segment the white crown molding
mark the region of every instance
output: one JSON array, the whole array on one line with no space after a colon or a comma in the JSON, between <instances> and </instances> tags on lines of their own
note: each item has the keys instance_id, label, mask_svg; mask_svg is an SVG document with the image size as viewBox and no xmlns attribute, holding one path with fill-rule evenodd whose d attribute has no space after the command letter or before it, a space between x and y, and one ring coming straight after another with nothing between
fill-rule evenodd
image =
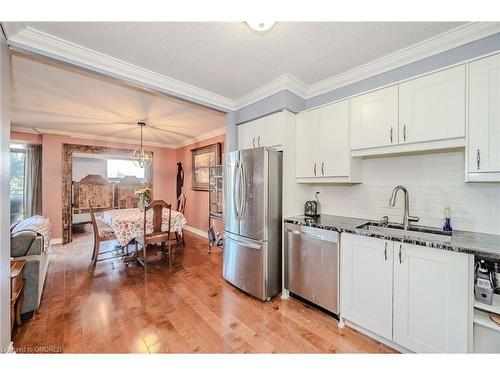
<instances>
[{"instance_id":1,"label":"white crown molding","mask_svg":"<svg viewBox=\"0 0 500 375\"><path fill-rule=\"evenodd\" d=\"M120 143L125 144L138 145L137 140L123 138L98 136L91 134L71 131L43 128L33 128L14 125L11 127L11 131L22 133L41 135L56 135L91 140L98 140L108 142ZM198 136L189 138L182 142L173 144L154 142L143 142L144 145L154 147L177 149L183 147L209 139L226 133L226 128L223 126Z\"/></svg>"},{"instance_id":2,"label":"white crown molding","mask_svg":"<svg viewBox=\"0 0 500 375\"><path fill-rule=\"evenodd\" d=\"M226 133L226 127L224 126L208 132L196 137L190 138L190 139L178 144L176 144L174 148L179 148L203 141Z\"/></svg>"},{"instance_id":3,"label":"white crown molding","mask_svg":"<svg viewBox=\"0 0 500 375\"><path fill-rule=\"evenodd\" d=\"M27 26L10 37L8 41L11 46L37 53L64 61L85 68L105 73L118 78L140 83L148 87L155 87L168 94L184 97L227 110L235 110L233 100L186 83L151 71L65 40Z\"/></svg>"},{"instance_id":4,"label":"white crown molding","mask_svg":"<svg viewBox=\"0 0 500 375\"><path fill-rule=\"evenodd\" d=\"M215 108L230 111L234 111L252 104L283 90L288 90L305 99L311 98L325 93L371 77L488 36L500 32L500 22L471 22L405 48L363 65L308 86L290 74L286 74L240 97L233 100L194 86L122 61L106 55L24 25L18 22L11 26L11 31L7 31L10 45L71 63L84 68L105 73L109 75L142 84L146 87L154 87L166 93L190 100L209 104Z\"/></svg>"},{"instance_id":5,"label":"white crown molding","mask_svg":"<svg viewBox=\"0 0 500 375\"><path fill-rule=\"evenodd\" d=\"M319 82L310 86L307 91L306 99L328 92L391 70L426 58L485 37L500 32L500 22L471 22L420 42L358 67Z\"/></svg>"},{"instance_id":6,"label":"white crown molding","mask_svg":"<svg viewBox=\"0 0 500 375\"><path fill-rule=\"evenodd\" d=\"M25 26L24 22L1 22L1 24L6 34L9 39L11 38L17 33L25 28Z\"/></svg>"},{"instance_id":7,"label":"white crown molding","mask_svg":"<svg viewBox=\"0 0 500 375\"><path fill-rule=\"evenodd\" d=\"M234 106L239 109L259 101L276 93L285 90L290 91L303 98L308 94L308 86L296 78L289 74L285 74L270 82L234 100Z\"/></svg>"},{"instance_id":8,"label":"white crown molding","mask_svg":"<svg viewBox=\"0 0 500 375\"><path fill-rule=\"evenodd\" d=\"M86 133L70 131L56 129L44 128L34 128L39 134L46 135L53 135L66 136L72 138L77 138L91 140L96 140L108 142L120 143L124 144L139 145L139 141L120 137L110 137L102 136ZM175 144L162 143L158 142L149 142L145 141L142 143L146 146L168 148L176 148Z\"/></svg>"},{"instance_id":9,"label":"white crown molding","mask_svg":"<svg viewBox=\"0 0 500 375\"><path fill-rule=\"evenodd\" d=\"M11 125L11 126L10 130L15 132L33 134L38 135L42 135L36 129L28 127L19 126L15 125Z\"/></svg>"}]
</instances>

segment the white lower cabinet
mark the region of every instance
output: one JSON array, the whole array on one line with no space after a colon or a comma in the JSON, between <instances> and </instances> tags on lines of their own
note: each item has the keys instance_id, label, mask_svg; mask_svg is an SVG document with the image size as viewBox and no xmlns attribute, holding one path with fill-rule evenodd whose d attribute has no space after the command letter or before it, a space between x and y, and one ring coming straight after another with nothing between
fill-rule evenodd
<instances>
[{"instance_id":1,"label":"white lower cabinet","mask_svg":"<svg viewBox=\"0 0 500 375\"><path fill-rule=\"evenodd\" d=\"M394 250L395 257L394 266L394 280L393 341L402 346L419 353L466 353L468 349L468 336L470 328L469 317L470 304L469 297L469 255L409 244L394 243Z\"/></svg>"},{"instance_id":2,"label":"white lower cabinet","mask_svg":"<svg viewBox=\"0 0 500 375\"><path fill-rule=\"evenodd\" d=\"M464 353L470 351L469 338L471 327L472 304L470 297L471 255L426 247L343 233L341 243L341 314L345 319L394 343L411 351L419 353Z\"/></svg>"},{"instance_id":3,"label":"white lower cabinet","mask_svg":"<svg viewBox=\"0 0 500 375\"><path fill-rule=\"evenodd\" d=\"M347 319L387 339L392 340L392 293L393 245L392 241L386 241L379 239L342 233L341 292L341 307L342 315Z\"/></svg>"}]
</instances>

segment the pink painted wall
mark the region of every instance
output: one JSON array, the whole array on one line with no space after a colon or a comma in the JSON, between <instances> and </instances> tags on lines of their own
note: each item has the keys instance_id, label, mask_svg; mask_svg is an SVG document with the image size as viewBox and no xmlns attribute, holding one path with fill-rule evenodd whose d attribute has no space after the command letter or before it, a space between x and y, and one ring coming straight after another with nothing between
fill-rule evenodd
<instances>
[{"instance_id":1,"label":"pink painted wall","mask_svg":"<svg viewBox=\"0 0 500 375\"><path fill-rule=\"evenodd\" d=\"M208 145L218 142L222 142L222 154L224 151L225 134L202 141L177 149L154 147L144 147L154 153L153 164L153 199L162 199L176 207L176 198L175 193L176 185L177 161L182 162L185 172L184 191L187 201L185 214L187 225L203 231L208 230L208 192L191 190L191 149ZM40 135L16 132L11 132L11 139L34 143L41 143L43 148L42 173L42 203L43 215L51 218L53 225L53 238L60 238L62 234L62 144L66 143L131 149L134 145L53 135ZM220 223L216 223L216 227L220 229Z\"/></svg>"},{"instance_id":2,"label":"pink painted wall","mask_svg":"<svg viewBox=\"0 0 500 375\"><path fill-rule=\"evenodd\" d=\"M124 144L94 140L83 139L54 135L43 135L42 140L43 155L42 164L42 203L43 215L48 217L52 220L53 228L53 238L59 238L62 236L62 143L133 149L136 146L129 144ZM153 152L153 199L162 199L168 202L175 204L176 150L167 148L151 147L144 148Z\"/></svg>"},{"instance_id":3,"label":"pink painted wall","mask_svg":"<svg viewBox=\"0 0 500 375\"><path fill-rule=\"evenodd\" d=\"M222 154L224 151L225 134L176 149L176 163L180 161L183 166L185 174L184 183L184 193L186 197L186 205L185 216L187 221L187 225L206 232L208 229L208 192L204 191L191 190L191 181L192 175L191 171L192 165L191 154L191 150L195 148L201 147L219 142L222 143ZM175 193L175 187L176 169L174 175L174 195Z\"/></svg>"}]
</instances>

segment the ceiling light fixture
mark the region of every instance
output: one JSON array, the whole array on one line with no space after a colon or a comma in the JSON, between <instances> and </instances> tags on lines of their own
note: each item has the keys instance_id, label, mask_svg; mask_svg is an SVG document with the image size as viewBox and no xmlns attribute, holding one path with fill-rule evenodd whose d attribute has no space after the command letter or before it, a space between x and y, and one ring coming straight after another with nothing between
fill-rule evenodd
<instances>
[{"instance_id":1,"label":"ceiling light fixture","mask_svg":"<svg viewBox=\"0 0 500 375\"><path fill-rule=\"evenodd\" d=\"M140 148L133 151L131 155L131 159L133 160L135 165L141 168L145 168L152 164L152 156L150 152L146 152L143 147L143 129L146 125L146 123L144 122L138 122L137 125L139 125L140 129Z\"/></svg>"},{"instance_id":2,"label":"ceiling light fixture","mask_svg":"<svg viewBox=\"0 0 500 375\"><path fill-rule=\"evenodd\" d=\"M276 21L246 21L246 24L253 30L259 33L263 33L269 30L275 25Z\"/></svg>"}]
</instances>

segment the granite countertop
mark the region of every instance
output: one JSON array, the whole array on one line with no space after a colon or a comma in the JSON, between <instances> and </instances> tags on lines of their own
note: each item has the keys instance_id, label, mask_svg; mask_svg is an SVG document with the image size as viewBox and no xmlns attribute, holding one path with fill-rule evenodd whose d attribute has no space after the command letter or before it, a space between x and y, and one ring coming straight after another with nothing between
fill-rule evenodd
<instances>
[{"instance_id":1,"label":"granite countertop","mask_svg":"<svg viewBox=\"0 0 500 375\"><path fill-rule=\"evenodd\" d=\"M372 220L357 218L328 215L321 215L320 217L313 219L303 216L297 216L286 218L284 222L304 226L308 226L328 230L350 233L419 245L451 251L467 253L496 259L500 259L500 235L453 230L451 240L447 242L436 240L431 241L418 238L418 233L405 236L383 235L364 229L356 228Z\"/></svg>"}]
</instances>

